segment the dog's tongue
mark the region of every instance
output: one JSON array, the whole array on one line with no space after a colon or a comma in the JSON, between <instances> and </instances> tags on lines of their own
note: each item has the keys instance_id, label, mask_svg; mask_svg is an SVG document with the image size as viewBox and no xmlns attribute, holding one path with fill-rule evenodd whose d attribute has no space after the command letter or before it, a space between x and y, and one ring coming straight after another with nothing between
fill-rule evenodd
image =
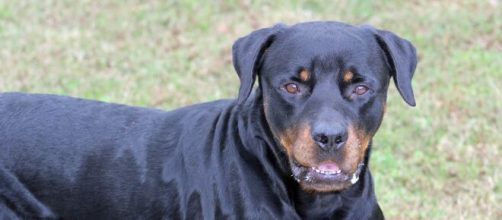
<instances>
[{"instance_id":1,"label":"dog's tongue","mask_svg":"<svg viewBox=\"0 0 502 220\"><path fill-rule=\"evenodd\" d=\"M317 166L317 169L320 170L332 172L336 172L340 170L337 164L333 162L324 162L318 165L320 166Z\"/></svg>"}]
</instances>

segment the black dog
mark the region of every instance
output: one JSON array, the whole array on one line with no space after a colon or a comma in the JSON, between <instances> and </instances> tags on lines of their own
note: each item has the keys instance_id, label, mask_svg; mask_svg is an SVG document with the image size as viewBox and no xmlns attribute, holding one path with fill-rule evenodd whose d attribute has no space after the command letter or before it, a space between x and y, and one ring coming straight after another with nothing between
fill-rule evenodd
<instances>
[{"instance_id":1,"label":"black dog","mask_svg":"<svg viewBox=\"0 0 502 220\"><path fill-rule=\"evenodd\" d=\"M386 95L391 76L405 101L411 105L415 105L411 82L417 61L414 47L408 42L389 32L375 29L369 26L354 26L333 22L311 22L288 27L283 25L258 30L238 40L233 47L234 65L241 81L238 100L219 101L187 107L169 112L49 95L35 95L11 93L0 94L0 219L48 218L83 219L320 219L383 219L383 215L377 203L368 164L371 141L379 126L385 111ZM256 75L259 80L258 88L251 94Z\"/></svg>"}]
</instances>

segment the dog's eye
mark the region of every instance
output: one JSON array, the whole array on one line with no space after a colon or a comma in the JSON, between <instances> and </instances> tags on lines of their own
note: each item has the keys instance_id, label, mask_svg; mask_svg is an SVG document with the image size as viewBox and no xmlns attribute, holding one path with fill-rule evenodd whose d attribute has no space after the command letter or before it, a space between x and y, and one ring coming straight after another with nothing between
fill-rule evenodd
<instances>
[{"instance_id":1,"label":"dog's eye","mask_svg":"<svg viewBox=\"0 0 502 220\"><path fill-rule=\"evenodd\" d=\"M369 89L369 88L363 85L358 85L360 86L356 86L353 91L353 93L360 96L361 95L365 94Z\"/></svg>"},{"instance_id":2,"label":"dog's eye","mask_svg":"<svg viewBox=\"0 0 502 220\"><path fill-rule=\"evenodd\" d=\"M284 84L284 88L288 93L293 94L297 94L299 91L299 86L297 84L293 83L289 83L285 85Z\"/></svg>"}]
</instances>

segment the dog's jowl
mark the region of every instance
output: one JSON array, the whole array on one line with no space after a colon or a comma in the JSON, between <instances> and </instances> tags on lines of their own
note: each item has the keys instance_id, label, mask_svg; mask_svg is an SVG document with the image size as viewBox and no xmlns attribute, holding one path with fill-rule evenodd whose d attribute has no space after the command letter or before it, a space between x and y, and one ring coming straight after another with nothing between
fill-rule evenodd
<instances>
[{"instance_id":1,"label":"dog's jowl","mask_svg":"<svg viewBox=\"0 0 502 220\"><path fill-rule=\"evenodd\" d=\"M407 41L390 32L367 26L355 26L334 22L310 22L291 26L279 25L258 30L237 40L233 47L233 63L241 82L238 98L234 100L223 100L190 106L167 112L159 110L127 106L53 95L10 93L0 94L0 219L52 218L73 219L339 219L383 219L383 214L378 205L368 164L370 155L372 138L377 131L384 114L388 86L391 78L406 103L415 105L411 82L417 61L414 47ZM260 82L253 92L255 80Z\"/></svg>"}]
</instances>

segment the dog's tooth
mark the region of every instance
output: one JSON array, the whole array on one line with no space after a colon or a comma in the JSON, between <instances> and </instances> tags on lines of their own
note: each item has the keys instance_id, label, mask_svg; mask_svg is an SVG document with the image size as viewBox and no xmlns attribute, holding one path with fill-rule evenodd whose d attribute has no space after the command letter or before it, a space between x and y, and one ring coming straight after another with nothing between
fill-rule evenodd
<instances>
[{"instance_id":1,"label":"dog's tooth","mask_svg":"<svg viewBox=\"0 0 502 220\"><path fill-rule=\"evenodd\" d=\"M329 175L333 175L340 174L341 172L341 170L337 170L335 171L331 170L327 170L319 169L315 167L312 167L311 169L316 172L322 174Z\"/></svg>"},{"instance_id":2,"label":"dog's tooth","mask_svg":"<svg viewBox=\"0 0 502 220\"><path fill-rule=\"evenodd\" d=\"M324 170L316 168L312 168L312 170L318 173L328 175L333 175L341 173L341 170L335 170L337 171L329 170Z\"/></svg>"},{"instance_id":3,"label":"dog's tooth","mask_svg":"<svg viewBox=\"0 0 502 220\"><path fill-rule=\"evenodd\" d=\"M298 177L294 176L295 181L300 182L300 179Z\"/></svg>"},{"instance_id":4,"label":"dog's tooth","mask_svg":"<svg viewBox=\"0 0 502 220\"><path fill-rule=\"evenodd\" d=\"M360 176L356 174L358 173L354 173L350 181L353 185L354 184L358 181L359 177Z\"/></svg>"},{"instance_id":5,"label":"dog's tooth","mask_svg":"<svg viewBox=\"0 0 502 220\"><path fill-rule=\"evenodd\" d=\"M306 176L305 179L306 182L310 182L311 180L311 176Z\"/></svg>"}]
</instances>

